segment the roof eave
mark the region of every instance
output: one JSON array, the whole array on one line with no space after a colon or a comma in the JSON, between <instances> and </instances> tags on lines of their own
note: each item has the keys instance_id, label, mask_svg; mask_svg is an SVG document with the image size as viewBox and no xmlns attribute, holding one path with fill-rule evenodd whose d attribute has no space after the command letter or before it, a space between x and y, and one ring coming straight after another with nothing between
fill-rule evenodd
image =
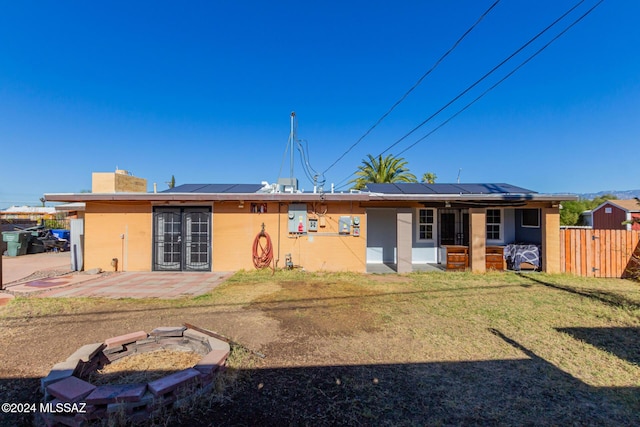
<instances>
[{"instance_id":1,"label":"roof eave","mask_svg":"<svg viewBox=\"0 0 640 427\"><path fill-rule=\"evenodd\" d=\"M360 201L369 200L369 193L60 193L56 194L45 194L45 200L52 202L83 202L106 201L139 202L185 201L192 202L236 200L249 201Z\"/></svg>"},{"instance_id":2,"label":"roof eave","mask_svg":"<svg viewBox=\"0 0 640 427\"><path fill-rule=\"evenodd\" d=\"M525 201L558 202L564 201L578 200L578 196L570 194L541 194L537 193L513 194L423 194L391 194L371 193L370 201L414 201L418 202L431 201Z\"/></svg>"}]
</instances>

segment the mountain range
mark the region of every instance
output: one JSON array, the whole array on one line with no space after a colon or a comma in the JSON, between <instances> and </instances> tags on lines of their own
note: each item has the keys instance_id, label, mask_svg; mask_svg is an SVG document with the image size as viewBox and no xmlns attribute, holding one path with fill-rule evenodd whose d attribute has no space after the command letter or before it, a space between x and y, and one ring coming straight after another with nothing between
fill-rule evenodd
<instances>
[{"instance_id":1,"label":"mountain range","mask_svg":"<svg viewBox=\"0 0 640 427\"><path fill-rule=\"evenodd\" d=\"M636 197L640 197L640 188L635 190L610 190L602 191L595 193L586 193L578 194L579 197L583 199L592 199L603 196L608 194L613 195L618 199L632 199Z\"/></svg>"}]
</instances>

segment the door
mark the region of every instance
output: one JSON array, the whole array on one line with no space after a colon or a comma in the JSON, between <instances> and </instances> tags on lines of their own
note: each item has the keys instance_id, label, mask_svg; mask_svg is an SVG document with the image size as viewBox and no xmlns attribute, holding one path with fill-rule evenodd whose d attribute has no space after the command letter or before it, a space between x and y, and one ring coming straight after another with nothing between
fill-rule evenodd
<instances>
[{"instance_id":1,"label":"door","mask_svg":"<svg viewBox=\"0 0 640 427\"><path fill-rule=\"evenodd\" d=\"M456 245L456 212L442 212L440 218L440 224L441 228L440 233L440 241L441 245Z\"/></svg>"},{"instance_id":2,"label":"door","mask_svg":"<svg viewBox=\"0 0 640 427\"><path fill-rule=\"evenodd\" d=\"M444 209L440 211L440 245L458 245L469 246L469 215L467 209Z\"/></svg>"},{"instance_id":3,"label":"door","mask_svg":"<svg viewBox=\"0 0 640 427\"><path fill-rule=\"evenodd\" d=\"M396 228L397 216L396 209L374 208L368 208L366 214L367 218L366 261L369 264L395 264L396 260L397 232Z\"/></svg>"},{"instance_id":4,"label":"door","mask_svg":"<svg viewBox=\"0 0 640 427\"><path fill-rule=\"evenodd\" d=\"M153 271L211 271L211 212L209 208L154 208L154 252Z\"/></svg>"}]
</instances>

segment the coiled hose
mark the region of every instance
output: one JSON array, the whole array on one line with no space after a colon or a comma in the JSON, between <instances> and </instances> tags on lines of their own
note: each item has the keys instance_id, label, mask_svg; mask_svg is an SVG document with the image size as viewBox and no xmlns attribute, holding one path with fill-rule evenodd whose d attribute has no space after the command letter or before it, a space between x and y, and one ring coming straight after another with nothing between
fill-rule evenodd
<instances>
[{"instance_id":1,"label":"coiled hose","mask_svg":"<svg viewBox=\"0 0 640 427\"><path fill-rule=\"evenodd\" d=\"M257 234L254 240L253 245L253 249L252 253L253 257L253 263L256 269L263 269L270 266L272 262L273 258L273 248L271 239L268 233L265 232L263 223L261 232ZM266 240L265 241L265 245L262 244L262 239Z\"/></svg>"}]
</instances>

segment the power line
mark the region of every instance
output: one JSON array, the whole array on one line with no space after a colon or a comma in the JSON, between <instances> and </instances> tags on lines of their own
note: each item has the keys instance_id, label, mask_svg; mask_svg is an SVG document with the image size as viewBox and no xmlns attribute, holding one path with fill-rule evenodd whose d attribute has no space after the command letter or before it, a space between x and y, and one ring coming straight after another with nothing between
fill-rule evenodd
<instances>
[{"instance_id":1,"label":"power line","mask_svg":"<svg viewBox=\"0 0 640 427\"><path fill-rule=\"evenodd\" d=\"M382 155L401 142L420 128L431 120L440 113L451 105L492 74L528 46L559 22L581 4L585 1L581 0L580 1L554 21L502 61L479 79L469 86L450 101L418 125L379 154Z\"/></svg>"},{"instance_id":2,"label":"power line","mask_svg":"<svg viewBox=\"0 0 640 427\"><path fill-rule=\"evenodd\" d=\"M426 119L421 123L381 152L378 156L381 156L404 140L435 117L444 110L467 93L519 53L546 32L572 12L585 1L581 0L573 6L523 45L513 53L506 58L479 79ZM509 76L531 59L543 50L552 42L587 15L604 0L600 0L595 6L590 9L582 16L564 30L550 42L541 50L528 59L507 76ZM506 77L483 94L446 121L446 122L437 127L436 130L440 128L454 117L469 107L497 85L506 79ZM339 185L355 174L352 173L337 184ZM400 154L408 150L404 149ZM432 134L435 130L426 135Z\"/></svg>"},{"instance_id":3,"label":"power line","mask_svg":"<svg viewBox=\"0 0 640 427\"><path fill-rule=\"evenodd\" d=\"M413 86L398 100L393 104L391 108L378 119L365 133L328 167L321 173L323 175L339 162L343 158L356 146L394 110L400 103L404 101L411 92L418 87L425 78L435 70L438 66L462 41L484 18L501 0L496 0L476 21L472 26L468 28L458 40L441 56L427 72L423 74Z\"/></svg>"},{"instance_id":4,"label":"power line","mask_svg":"<svg viewBox=\"0 0 640 427\"><path fill-rule=\"evenodd\" d=\"M597 4L566 28L546 44L520 64L496 83L482 93L477 97L431 131L397 154L400 155L404 153L434 133L454 118L464 111L510 77L522 67L539 54L576 24L590 13L605 0L600 0Z\"/></svg>"},{"instance_id":5,"label":"power line","mask_svg":"<svg viewBox=\"0 0 640 427\"><path fill-rule=\"evenodd\" d=\"M472 105L510 77L516 72L544 50L550 45L563 35L570 29L593 11L597 7L605 0L601 0L591 8L543 46L496 83L483 92L476 98L431 131L397 154L400 155L404 153L434 133Z\"/></svg>"}]
</instances>

